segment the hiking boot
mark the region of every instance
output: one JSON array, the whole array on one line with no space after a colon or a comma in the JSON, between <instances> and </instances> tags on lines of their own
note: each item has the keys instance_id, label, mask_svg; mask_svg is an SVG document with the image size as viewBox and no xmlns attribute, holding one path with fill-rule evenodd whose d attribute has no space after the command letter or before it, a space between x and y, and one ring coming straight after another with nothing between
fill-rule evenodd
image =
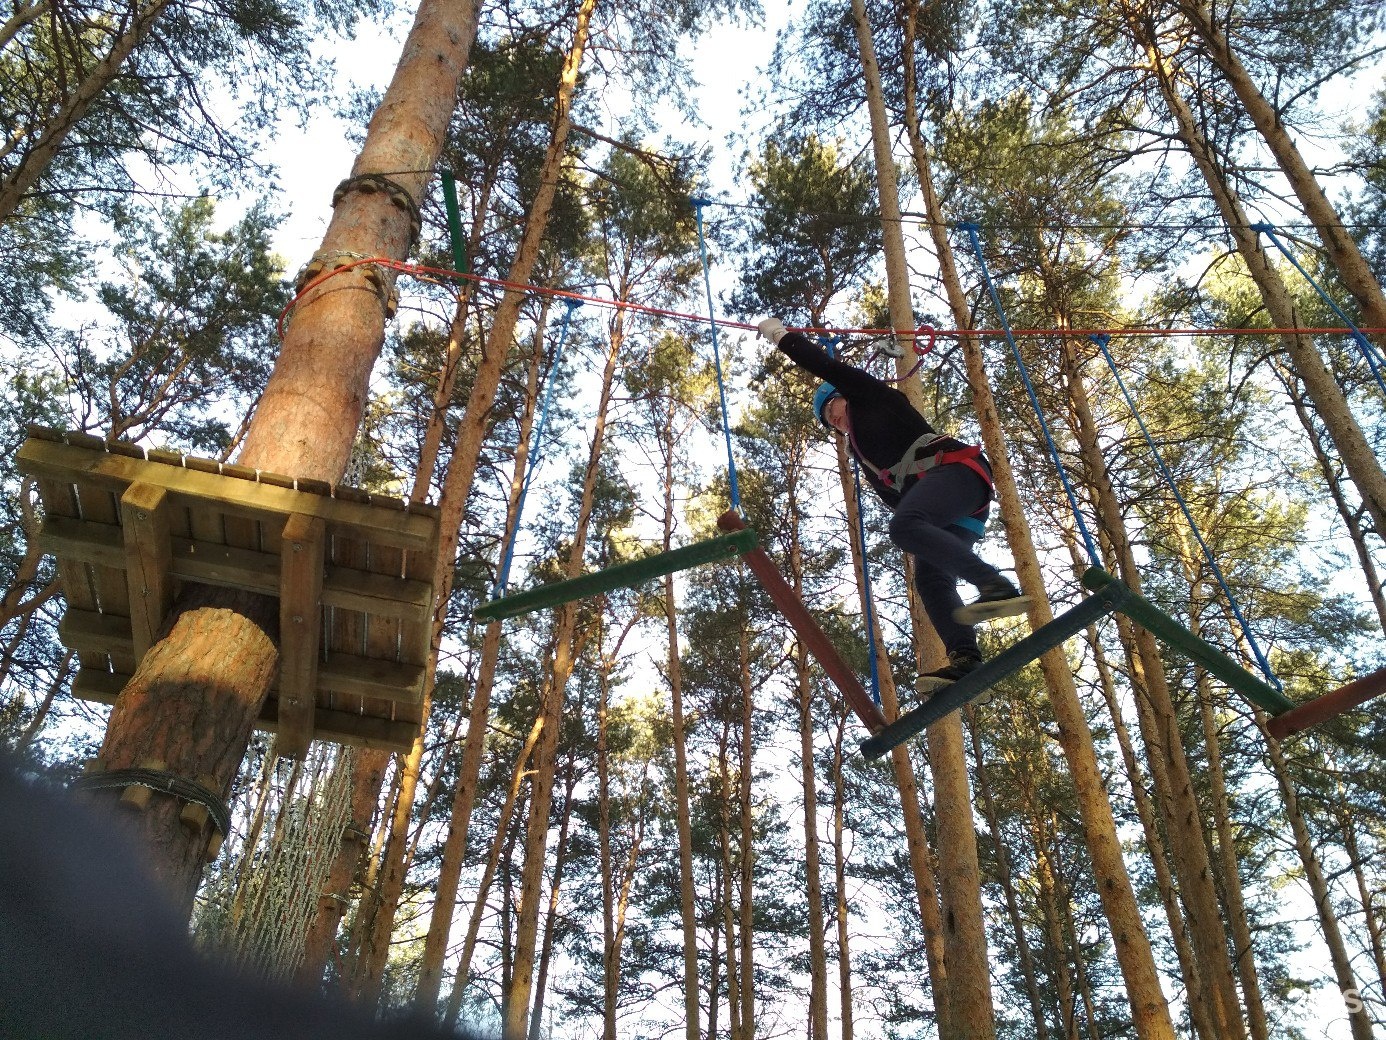
<instances>
[{"instance_id":1,"label":"hiking boot","mask_svg":"<svg viewBox=\"0 0 1386 1040\"><path fill-rule=\"evenodd\" d=\"M936 670L919 675L914 682L914 687L917 693L928 696L950 685L976 669L981 663L981 658L975 654L955 651L949 654L948 664Z\"/></svg>"},{"instance_id":2,"label":"hiking boot","mask_svg":"<svg viewBox=\"0 0 1386 1040\"><path fill-rule=\"evenodd\" d=\"M1031 598L1024 595L1006 578L998 576L994 581L979 587L979 596L977 600L956 609L953 614L954 620L963 625L974 625L981 622L1025 613Z\"/></svg>"}]
</instances>

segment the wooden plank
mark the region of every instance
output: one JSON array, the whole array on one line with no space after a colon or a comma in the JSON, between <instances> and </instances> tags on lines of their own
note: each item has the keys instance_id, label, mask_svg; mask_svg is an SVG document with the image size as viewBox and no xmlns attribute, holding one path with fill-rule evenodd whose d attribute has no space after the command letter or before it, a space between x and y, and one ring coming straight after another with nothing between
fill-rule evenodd
<instances>
[{"instance_id":1,"label":"wooden plank","mask_svg":"<svg viewBox=\"0 0 1386 1040\"><path fill-rule=\"evenodd\" d=\"M322 619L321 593L324 569L325 523L322 519L293 513L284 524L282 539L280 598L280 658L278 712L278 745L282 753L296 758L305 754L312 740Z\"/></svg>"},{"instance_id":2,"label":"wooden plank","mask_svg":"<svg viewBox=\"0 0 1386 1040\"><path fill-rule=\"evenodd\" d=\"M329 663L338 654L363 658L366 651L365 640L366 613L350 607L335 604L325 610L325 644ZM368 558L365 542L353 536L352 532L336 529L330 533L328 553L329 565L349 567L357 571L364 571ZM320 688L319 708L342 710L362 714L379 712L368 708L361 696L348 691Z\"/></svg>"},{"instance_id":3,"label":"wooden plank","mask_svg":"<svg viewBox=\"0 0 1386 1040\"><path fill-rule=\"evenodd\" d=\"M131 485L122 497L120 506L134 655L141 659L154 643L173 602L173 579L171 561L168 494L166 490L149 484L137 483Z\"/></svg>"},{"instance_id":4,"label":"wooden plank","mask_svg":"<svg viewBox=\"0 0 1386 1040\"><path fill-rule=\"evenodd\" d=\"M97 605L94 589L91 582L91 571L83 562L68 560L59 555L57 561L57 569L64 596L69 605L93 611ZM44 513L46 527L50 520L61 519L70 520L74 523L81 523L75 490L70 483L52 480L39 480L38 485ZM119 546L119 530L112 525L99 525L109 530Z\"/></svg>"},{"instance_id":5,"label":"wooden plank","mask_svg":"<svg viewBox=\"0 0 1386 1040\"><path fill-rule=\"evenodd\" d=\"M400 652L401 663L425 665L431 652L434 624L434 579L437 566L438 547L436 538L433 547L424 551L409 551L404 554L404 573L406 582L420 586L426 591L426 599L420 603L421 610L415 621L415 615L401 613Z\"/></svg>"},{"instance_id":6,"label":"wooden plank","mask_svg":"<svg viewBox=\"0 0 1386 1040\"><path fill-rule=\"evenodd\" d=\"M422 666L381 660L339 651L329 651L324 661L319 665L318 680L319 689L348 697L379 699L392 702L418 702L422 697L424 670Z\"/></svg>"},{"instance_id":7,"label":"wooden plank","mask_svg":"<svg viewBox=\"0 0 1386 1040\"><path fill-rule=\"evenodd\" d=\"M420 724L416 719L390 719L320 708L315 714L314 725L315 736L321 740L387 751L409 752ZM73 696L90 702L113 705L130 676L86 667L79 670L72 687ZM255 725L262 730L275 733L278 725L276 700L269 699Z\"/></svg>"},{"instance_id":8,"label":"wooden plank","mask_svg":"<svg viewBox=\"0 0 1386 1040\"><path fill-rule=\"evenodd\" d=\"M245 550L174 534L171 540L171 573L178 579L266 594L276 594L279 586L279 561L274 553ZM328 565L323 586L323 604L377 614L387 614L413 623L427 620L432 590L427 580L397 580L353 568ZM75 518L48 516L39 535L42 550L61 559L115 565L126 559L121 530L113 525L89 523ZM186 526L186 509L181 523Z\"/></svg>"},{"instance_id":9,"label":"wooden plank","mask_svg":"<svg viewBox=\"0 0 1386 1040\"><path fill-rule=\"evenodd\" d=\"M489 622L508 618L626 587L636 587L657 577L696 566L728 560L737 555L747 556L756 546L756 533L745 527L729 533L642 559L628 562L560 581L553 582L490 601L475 609L472 616L476 622Z\"/></svg>"},{"instance_id":10,"label":"wooden plank","mask_svg":"<svg viewBox=\"0 0 1386 1040\"><path fill-rule=\"evenodd\" d=\"M143 481L163 487L181 497L203 500L230 515L275 522L290 513L303 513L355 531L373 541L408 549L426 549L435 535L438 521L421 511L402 511L335 499L305 491L158 462L146 462L116 454L31 438L22 445L15 459L19 471L42 478L68 480L119 494L131 483ZM299 481L300 487L312 482Z\"/></svg>"},{"instance_id":11,"label":"wooden plank","mask_svg":"<svg viewBox=\"0 0 1386 1040\"><path fill-rule=\"evenodd\" d=\"M119 563L112 565L101 564L93 566L93 584L96 591L98 607L102 612L128 618L131 614L126 572L126 562L123 558ZM88 521L114 526L120 523L119 493L123 493L123 487L116 494L105 488L79 484L76 489L81 516Z\"/></svg>"},{"instance_id":12,"label":"wooden plank","mask_svg":"<svg viewBox=\"0 0 1386 1040\"><path fill-rule=\"evenodd\" d=\"M396 662L376 660L335 650L318 663L318 690L362 698L373 698L390 702L415 702L422 696L423 666L400 664ZM69 609L59 624L59 636L65 646L76 651L102 651L128 660L133 657L133 646L128 619L91 611Z\"/></svg>"}]
</instances>

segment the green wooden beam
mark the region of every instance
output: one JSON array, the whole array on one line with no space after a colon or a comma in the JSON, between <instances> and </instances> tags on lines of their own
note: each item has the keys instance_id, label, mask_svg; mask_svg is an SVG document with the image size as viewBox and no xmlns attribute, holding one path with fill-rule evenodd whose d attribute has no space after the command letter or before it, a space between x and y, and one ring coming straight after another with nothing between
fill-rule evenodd
<instances>
[{"instance_id":1,"label":"green wooden beam","mask_svg":"<svg viewBox=\"0 0 1386 1040\"><path fill-rule=\"evenodd\" d=\"M1124 609L1124 600L1135 595L1120 582L1113 582L1080 602L963 677L940 690L919 706L898 716L896 720L859 745L866 759L874 759L907 740L975 698L983 692L1053 649L1115 609Z\"/></svg>"},{"instance_id":2,"label":"green wooden beam","mask_svg":"<svg viewBox=\"0 0 1386 1040\"><path fill-rule=\"evenodd\" d=\"M625 563L567 580L551 583L488 602L473 612L473 620L480 622L496 621L604 593L618 588L638 586L654 578L693 567L725 560L743 555L757 547L756 531L748 529L699 542L650 557Z\"/></svg>"},{"instance_id":3,"label":"green wooden beam","mask_svg":"<svg viewBox=\"0 0 1386 1040\"><path fill-rule=\"evenodd\" d=\"M1296 706L1293 701L1240 666L1141 596L1131 592L1118 607L1121 612L1173 648L1182 652L1232 689L1273 715L1278 715ZM1115 585L1126 588L1121 582L1100 567L1091 567L1081 577L1082 584L1090 590L1099 591Z\"/></svg>"}]
</instances>

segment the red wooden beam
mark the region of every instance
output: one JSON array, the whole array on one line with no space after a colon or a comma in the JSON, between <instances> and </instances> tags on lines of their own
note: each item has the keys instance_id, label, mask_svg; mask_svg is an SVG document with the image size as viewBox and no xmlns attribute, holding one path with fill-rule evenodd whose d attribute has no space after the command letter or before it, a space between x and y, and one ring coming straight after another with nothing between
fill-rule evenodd
<instances>
[{"instance_id":1,"label":"red wooden beam","mask_svg":"<svg viewBox=\"0 0 1386 1040\"><path fill-rule=\"evenodd\" d=\"M742 558L764 587L767 593L800 638L838 688L856 715L873 735L884 728L886 721L879 708L863 688L856 675L844 662L833 645L763 549L755 548L743 554ZM719 516L717 526L728 533L744 529L746 524L733 509Z\"/></svg>"},{"instance_id":2,"label":"red wooden beam","mask_svg":"<svg viewBox=\"0 0 1386 1040\"><path fill-rule=\"evenodd\" d=\"M1280 739L1342 714L1376 697L1386 693L1386 669L1380 669L1346 684L1338 689L1303 703L1270 719L1267 725L1268 732L1273 736Z\"/></svg>"}]
</instances>

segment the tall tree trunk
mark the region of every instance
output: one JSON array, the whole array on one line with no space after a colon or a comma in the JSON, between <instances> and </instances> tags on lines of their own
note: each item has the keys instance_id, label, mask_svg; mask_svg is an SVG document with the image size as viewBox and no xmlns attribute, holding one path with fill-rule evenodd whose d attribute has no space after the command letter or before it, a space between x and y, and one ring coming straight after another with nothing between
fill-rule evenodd
<instances>
[{"instance_id":1,"label":"tall tree trunk","mask_svg":"<svg viewBox=\"0 0 1386 1040\"><path fill-rule=\"evenodd\" d=\"M425 735L422 726L408 754L399 760L400 779L392 807L389 832L382 857L375 911L361 961L357 982L357 999L368 1007L375 1007L381 992L392 939L395 914L403 891L406 871L406 850L409 842L410 826L425 748ZM425 696L423 716L428 717L431 704L431 689Z\"/></svg>"},{"instance_id":2,"label":"tall tree trunk","mask_svg":"<svg viewBox=\"0 0 1386 1040\"><path fill-rule=\"evenodd\" d=\"M1178 86L1183 76L1174 62L1160 50L1147 13L1123 7L1127 23L1156 80L1162 96L1178 128L1178 137L1183 141L1212 194L1227 229L1261 295L1270 318L1277 328L1300 328L1296 306L1279 273L1262 249L1228 174L1210 142L1204 137ZM1373 519L1377 532L1386 532L1386 474L1348 406L1346 399L1306 333L1282 335L1281 341Z\"/></svg>"},{"instance_id":3,"label":"tall tree trunk","mask_svg":"<svg viewBox=\"0 0 1386 1040\"><path fill-rule=\"evenodd\" d=\"M1269 1040L1270 1027L1261 993L1250 924L1244 898L1231 816L1231 805L1222 763L1221 733L1208 674L1201 668L1197 670L1195 690L1204 737L1204 756L1207 774L1207 786L1217 842L1217 858L1228 923L1234 945L1235 961L1252 1040ZM1180 531L1181 563L1190 586L1189 631L1201 638L1200 612L1202 605L1198 590L1201 579L1198 560L1185 532Z\"/></svg>"},{"instance_id":4,"label":"tall tree trunk","mask_svg":"<svg viewBox=\"0 0 1386 1040\"><path fill-rule=\"evenodd\" d=\"M1301 808L1290 771L1279 742L1266 731L1266 715L1257 708L1256 720L1266 742L1268 756L1285 805L1286 818L1290 824L1295 844L1315 905L1325 943L1344 1004L1353 1040L1369 1040L1374 1034L1370 1014L1362 997L1336 913L1333 908L1331 893L1314 849L1314 841Z\"/></svg>"},{"instance_id":5,"label":"tall tree trunk","mask_svg":"<svg viewBox=\"0 0 1386 1040\"><path fill-rule=\"evenodd\" d=\"M348 893L363 857L390 759L390 753L363 749L356 756L353 771L348 820L332 864L329 868L320 893L318 909L305 938L305 952L297 977L299 984L316 988L321 984L325 968L335 949L338 930L349 904Z\"/></svg>"},{"instance_id":6,"label":"tall tree trunk","mask_svg":"<svg viewBox=\"0 0 1386 1040\"><path fill-rule=\"evenodd\" d=\"M951 1023L947 980L949 968L946 962L945 929L934 865L934 856L928 841L915 771L907 745L892 750L892 763L900 796L901 813L906 835L906 845L918 903L930 980L940 1036L951 1037ZM847 451L842 439L835 438L839 476L843 491L855 573L864 574L865 549L861 540L861 523ZM873 621L872 638L876 651L881 697L887 718L892 718L899 714L899 701L879 615L871 610ZM859 596L862 616L866 618L868 589L859 581Z\"/></svg>"},{"instance_id":7,"label":"tall tree trunk","mask_svg":"<svg viewBox=\"0 0 1386 1040\"><path fill-rule=\"evenodd\" d=\"M1276 366L1277 374L1292 402L1297 416L1307 435L1317 466L1351 541L1371 599L1383 631L1386 631L1386 590L1368 544L1362 521L1363 509L1350 506L1344 490L1340 467L1334 465L1325 449L1312 413L1305 403L1301 381L1285 366Z\"/></svg>"},{"instance_id":8,"label":"tall tree trunk","mask_svg":"<svg viewBox=\"0 0 1386 1040\"><path fill-rule=\"evenodd\" d=\"M1347 855L1363 911L1378 986L1386 991L1386 942L1379 910L1376 905L1372 882L1368 877L1364 868L1368 861L1364 859L1357 836L1357 827L1351 801L1346 791L1340 785L1336 798L1329 803L1339 830L1343 838L1343 848Z\"/></svg>"},{"instance_id":9,"label":"tall tree trunk","mask_svg":"<svg viewBox=\"0 0 1386 1040\"><path fill-rule=\"evenodd\" d=\"M468 838L470 817L475 797L484 750L490 703L503 633L502 622L492 622L486 628L468 715L468 730L452 800L428 932L425 938L415 1003L422 1013L432 1013L437 1003ZM548 300L546 296L534 339L534 349L527 373L526 390L507 505L506 538L511 537L520 521L520 500L529 464L530 441L539 389L539 376L543 361Z\"/></svg>"},{"instance_id":10,"label":"tall tree trunk","mask_svg":"<svg viewBox=\"0 0 1386 1040\"><path fill-rule=\"evenodd\" d=\"M847 894L846 804L845 747L848 719L846 706L838 707L833 744L833 809L832 813L836 927L838 951L838 974L840 1006L840 1040L853 1040L854 1032L852 969L849 921L850 909Z\"/></svg>"},{"instance_id":11,"label":"tall tree trunk","mask_svg":"<svg viewBox=\"0 0 1386 1040\"><path fill-rule=\"evenodd\" d=\"M998 881L1002 889L1020 963L1020 970L1030 1008L1036 1040L1049 1040L1049 1030L1038 983L1033 954L1025 930L1025 924L1020 911L1014 876L1009 854L1000 827L1000 821L990 783L981 740L976 726L971 726L970 733L973 749L977 790L981 798L981 809L991 835L998 872Z\"/></svg>"},{"instance_id":12,"label":"tall tree trunk","mask_svg":"<svg viewBox=\"0 0 1386 1040\"><path fill-rule=\"evenodd\" d=\"M748 626L742 626L739 635L739 683L742 695L739 774L737 791L740 828L739 891L739 924L741 983L741 1030L745 1040L753 1040L755 1033L756 993L754 969L754 946L755 932L754 909L754 878L756 859L752 789L754 738L753 732L754 710L754 681L750 671L750 635Z\"/></svg>"},{"instance_id":13,"label":"tall tree trunk","mask_svg":"<svg viewBox=\"0 0 1386 1040\"><path fill-rule=\"evenodd\" d=\"M1132 1010L1133 1023L1141 1040L1174 1040L1174 1027L1127 869L1087 720L1078 698L1075 682L1062 650L1057 649L1041 656L1040 665L1058 726L1058 739L1072 774L1086 843ZM1006 449L980 346L974 338L963 339L963 353L986 454L991 464L1002 519L1022 590L1033 599L1027 617L1034 631L1053 620L1044 589L1043 578ZM907 91L906 127L926 207L930 232L951 312L958 329L971 328L970 308L946 236L946 224L936 195L911 91ZM905 66L907 83L912 79L913 47L907 47ZM911 3L911 18L918 5Z\"/></svg>"},{"instance_id":14,"label":"tall tree trunk","mask_svg":"<svg viewBox=\"0 0 1386 1040\"><path fill-rule=\"evenodd\" d=\"M1032 803L1028 808L1029 822L1036 855L1035 874L1038 901L1044 924L1045 946L1048 950L1049 970L1057 996L1060 1024L1064 1040L1079 1040L1076 1012L1076 994L1068 961L1070 951L1064 934L1061 905L1068 897L1058 882L1054 865L1055 847L1049 814L1036 812Z\"/></svg>"},{"instance_id":15,"label":"tall tree trunk","mask_svg":"<svg viewBox=\"0 0 1386 1040\"><path fill-rule=\"evenodd\" d=\"M1217 895L1203 825L1204 814L1196 794L1159 648L1153 636L1146 629L1129 625L1135 651L1133 667L1142 680L1145 699L1141 716L1143 735L1153 773L1181 899L1189 909L1188 920L1200 972L1213 1007L1218 1035L1227 1039L1246 1036ZM1143 590L1140 574L1124 525L1123 512L1112 487L1077 354L1070 338L1062 339L1061 362L1067 392L1068 412L1085 470L1084 479L1095 495L1097 519L1115 552L1120 577L1138 595ZM1120 628L1129 627L1123 615L1117 619Z\"/></svg>"},{"instance_id":16,"label":"tall tree trunk","mask_svg":"<svg viewBox=\"0 0 1386 1040\"><path fill-rule=\"evenodd\" d=\"M1376 277L1284 125L1279 110L1264 96L1232 47L1230 40L1217 23L1209 6L1199 0L1186 0L1178 4L1179 10L1204 44L1207 53L1223 74L1274 157L1282 173L1318 232L1327 257L1358 304L1361 326L1386 328L1386 298Z\"/></svg>"},{"instance_id":17,"label":"tall tree trunk","mask_svg":"<svg viewBox=\"0 0 1386 1040\"><path fill-rule=\"evenodd\" d=\"M695 899L691 826L689 818L691 802L687 757L686 720L683 707L683 692L674 577L670 574L663 577L661 602L665 626L667 675L670 688L672 739L675 762L675 800L673 806L678 842L679 899L683 960L683 986L685 1017L685 1040L699 1040L699 1004L697 926ZM667 428L660 438L665 461L662 551L671 550L675 513L673 497L673 440Z\"/></svg>"},{"instance_id":18,"label":"tall tree trunk","mask_svg":"<svg viewBox=\"0 0 1386 1040\"><path fill-rule=\"evenodd\" d=\"M52 114L12 171L0 184L0 223L13 216L25 196L46 172L74 127L83 119L92 106L112 85L135 50L148 36L156 21L168 5L169 0L154 0L147 4L131 7L128 18L112 29L113 39L109 50L67 94L58 110Z\"/></svg>"},{"instance_id":19,"label":"tall tree trunk","mask_svg":"<svg viewBox=\"0 0 1386 1040\"><path fill-rule=\"evenodd\" d=\"M817 790L814 760L813 692L807 650L800 644L795 644L794 673L797 698L805 843L805 877L808 918L810 963L809 1040L827 1040L827 973L819 840L817 817ZM795 474L791 471L788 475L791 490L786 511L790 549L789 568L791 583L798 598L803 599L803 554L799 538L801 517L797 500L793 492Z\"/></svg>"},{"instance_id":20,"label":"tall tree trunk","mask_svg":"<svg viewBox=\"0 0 1386 1040\"><path fill-rule=\"evenodd\" d=\"M948 1008L945 1020L952 1035L964 1040L994 1040L995 1029L976 847L960 717L955 715L931 726L927 735L933 774L939 845L950 851L940 862L937 878L943 911ZM912 330L915 325L899 208L899 192L880 75L864 0L852 0L853 23L863 70L868 111L871 124L886 267L889 315L894 330ZM911 616L916 633L928 632L923 641L915 637L922 656L938 661L943 659L942 645L925 620L916 598L911 594ZM901 384L915 406L923 406L922 391L917 382ZM903 377L907 363L902 357L897 360Z\"/></svg>"},{"instance_id":21,"label":"tall tree trunk","mask_svg":"<svg viewBox=\"0 0 1386 1040\"><path fill-rule=\"evenodd\" d=\"M510 823L520 799L522 785L527 772L526 768L543 731L543 719L536 719L516 759L506 798L498 815L492 847L478 884L453 986L447 1005L445 1021L450 1028L456 1023L470 974L470 967L478 939L491 885L514 838ZM507 985L502 992L510 992Z\"/></svg>"},{"instance_id":22,"label":"tall tree trunk","mask_svg":"<svg viewBox=\"0 0 1386 1040\"><path fill-rule=\"evenodd\" d=\"M525 1034L533 980L539 893L545 861L556 752L564 697L581 642L577 634L578 606L570 602L557 608L554 632L555 650L538 716L544 726L535 754L526 837L513 978L504 1033L506 1040L522 1040ZM624 340L624 312L618 311L612 321L606 361L602 376L592 438L580 493L578 515L563 575L570 578L582 573L589 526L595 502L596 487L618 360ZM589 13L596 0L585 0L584 9Z\"/></svg>"},{"instance_id":23,"label":"tall tree trunk","mask_svg":"<svg viewBox=\"0 0 1386 1040\"><path fill-rule=\"evenodd\" d=\"M718 748L718 775L720 788L718 792L719 824L721 918L725 939L728 1020L729 1040L751 1040L742 1028L740 983L742 974L737 953L736 928L734 913L735 902L734 879L737 874L737 858L733 852L731 837L731 813L732 785L728 757L730 738L730 724L723 721ZM711 1000L716 1001L717 995L714 989Z\"/></svg>"},{"instance_id":24,"label":"tall tree trunk","mask_svg":"<svg viewBox=\"0 0 1386 1040\"><path fill-rule=\"evenodd\" d=\"M99 758L107 769L130 768L153 758L175 775L205 779L223 798L228 792L278 667L276 605L262 597L190 586L180 598L159 642L146 654L113 709ZM335 279L302 300L247 435L240 462L252 467L333 482L344 474L367 397L370 373L383 342L385 311L363 266ZM394 77L370 126L352 176L388 171L426 171L390 176L415 201L419 200L440 152L476 26L476 6L471 1L452 5L426 0L419 7ZM404 259L413 243L412 218L387 193L352 190L341 197L318 255L346 253ZM184 912L190 910L208 848L210 823L196 830L180 824L181 802L156 797L135 824L153 867Z\"/></svg>"},{"instance_id":25,"label":"tall tree trunk","mask_svg":"<svg viewBox=\"0 0 1386 1040\"><path fill-rule=\"evenodd\" d=\"M1086 640L1092 652L1102 694L1112 720L1112 730L1121 755L1130 791L1140 824L1157 889L1164 909L1181 974L1188 996L1187 1005L1196 1036L1201 1040L1219 1040L1214 1028L1183 911L1180 905L1164 839L1159 830L1157 809L1148 790L1146 777L1139 764L1132 739L1121 708L1112 669L1096 626L1090 626L1086 633ZM1069 544L1077 566L1081 566L1078 548L1070 537Z\"/></svg>"},{"instance_id":26,"label":"tall tree trunk","mask_svg":"<svg viewBox=\"0 0 1386 1040\"><path fill-rule=\"evenodd\" d=\"M547 993L547 980L551 961L562 881L567 859L574 790L578 778L571 752L565 764L565 786L563 798L563 809L556 848L542 942L536 970L533 1004L530 1014L529 1040L540 1040L544 1004Z\"/></svg>"}]
</instances>

